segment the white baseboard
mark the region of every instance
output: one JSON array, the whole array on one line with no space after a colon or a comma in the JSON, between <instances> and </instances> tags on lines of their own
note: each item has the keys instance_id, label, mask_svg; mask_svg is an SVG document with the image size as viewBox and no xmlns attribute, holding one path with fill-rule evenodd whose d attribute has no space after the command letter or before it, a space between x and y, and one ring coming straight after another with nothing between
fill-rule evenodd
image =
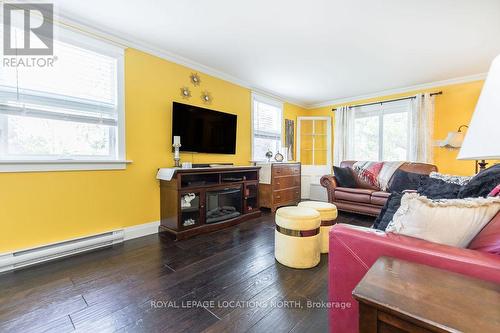
<instances>
[{"instance_id":1,"label":"white baseboard","mask_svg":"<svg viewBox=\"0 0 500 333\"><path fill-rule=\"evenodd\" d=\"M153 234L158 233L159 221L157 221L105 232L100 234L81 237L35 247L0 254L0 273L6 272L60 258L66 257L104 247L106 247L136 238Z\"/></svg>"},{"instance_id":2,"label":"white baseboard","mask_svg":"<svg viewBox=\"0 0 500 333\"><path fill-rule=\"evenodd\" d=\"M133 226L124 228L124 239L125 241L153 234L158 233L158 229L160 224L160 221L155 221L153 222L147 223Z\"/></svg>"}]
</instances>

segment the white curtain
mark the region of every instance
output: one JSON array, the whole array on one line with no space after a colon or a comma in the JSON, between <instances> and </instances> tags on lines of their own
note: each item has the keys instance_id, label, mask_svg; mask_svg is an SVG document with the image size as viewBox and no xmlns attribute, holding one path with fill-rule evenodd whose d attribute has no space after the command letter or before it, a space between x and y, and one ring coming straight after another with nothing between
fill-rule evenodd
<instances>
[{"instance_id":1,"label":"white curtain","mask_svg":"<svg viewBox=\"0 0 500 333\"><path fill-rule=\"evenodd\" d=\"M352 158L353 146L354 124L354 110L347 106L341 106L336 109L335 114L334 141L334 165L339 166L342 161Z\"/></svg>"},{"instance_id":2,"label":"white curtain","mask_svg":"<svg viewBox=\"0 0 500 333\"><path fill-rule=\"evenodd\" d=\"M412 129L411 152L410 157L412 161L426 163L433 163L433 140L434 118L434 96L432 96L428 93L424 94L417 94L413 104L412 113Z\"/></svg>"}]
</instances>

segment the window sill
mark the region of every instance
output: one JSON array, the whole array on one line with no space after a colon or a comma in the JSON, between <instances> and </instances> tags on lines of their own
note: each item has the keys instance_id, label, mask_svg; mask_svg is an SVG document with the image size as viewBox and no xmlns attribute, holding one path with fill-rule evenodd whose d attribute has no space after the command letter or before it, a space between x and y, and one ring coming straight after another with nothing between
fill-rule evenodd
<instances>
[{"instance_id":1,"label":"window sill","mask_svg":"<svg viewBox=\"0 0 500 333\"><path fill-rule=\"evenodd\" d=\"M133 162L129 160L35 160L0 160L0 173L15 172L40 172L63 171L80 171L103 170L125 170L128 163L129 164Z\"/></svg>"}]
</instances>

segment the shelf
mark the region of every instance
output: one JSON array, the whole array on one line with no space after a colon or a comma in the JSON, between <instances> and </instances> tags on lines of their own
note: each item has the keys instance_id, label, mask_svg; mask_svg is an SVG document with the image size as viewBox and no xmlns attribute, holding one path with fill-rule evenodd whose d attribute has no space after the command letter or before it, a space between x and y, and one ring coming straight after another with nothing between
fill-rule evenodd
<instances>
[{"instance_id":1,"label":"shelf","mask_svg":"<svg viewBox=\"0 0 500 333\"><path fill-rule=\"evenodd\" d=\"M181 208L181 212L184 213L189 213L198 212L200 211L199 207L192 207L188 208Z\"/></svg>"}]
</instances>

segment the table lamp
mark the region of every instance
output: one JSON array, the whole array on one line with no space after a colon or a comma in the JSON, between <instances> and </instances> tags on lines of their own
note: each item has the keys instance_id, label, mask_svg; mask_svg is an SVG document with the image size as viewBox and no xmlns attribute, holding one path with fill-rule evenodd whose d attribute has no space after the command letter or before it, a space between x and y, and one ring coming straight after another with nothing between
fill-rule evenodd
<instances>
[{"instance_id":1,"label":"table lamp","mask_svg":"<svg viewBox=\"0 0 500 333\"><path fill-rule=\"evenodd\" d=\"M457 159L462 160L481 160L480 164L480 170L484 170L487 164L484 160L493 159L500 159L500 141L498 138L500 119L500 54L493 61L489 71L470 124Z\"/></svg>"}]
</instances>

